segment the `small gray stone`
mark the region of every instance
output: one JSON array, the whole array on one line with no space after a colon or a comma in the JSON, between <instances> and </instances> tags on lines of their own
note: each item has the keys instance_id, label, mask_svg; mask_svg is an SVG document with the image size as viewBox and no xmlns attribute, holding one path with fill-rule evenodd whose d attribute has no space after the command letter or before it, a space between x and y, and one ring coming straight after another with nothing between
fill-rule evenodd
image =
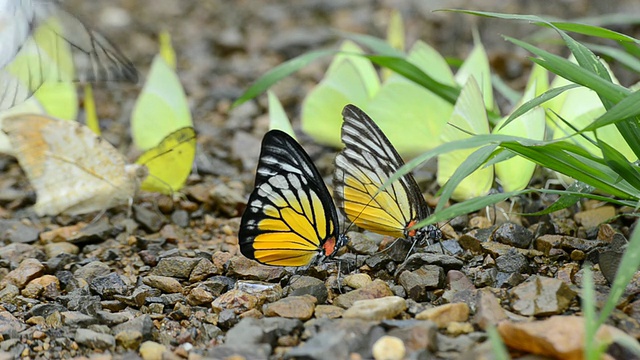
<instances>
[{"instance_id":1,"label":"small gray stone","mask_svg":"<svg viewBox=\"0 0 640 360\"><path fill-rule=\"evenodd\" d=\"M398 280L399 284L403 286L408 296L414 300L420 302L428 300L428 294L430 290L440 289L444 287L444 280L445 276L444 271L441 267L433 265L425 265L414 271L405 271L401 273Z\"/></svg>"},{"instance_id":2,"label":"small gray stone","mask_svg":"<svg viewBox=\"0 0 640 360\"><path fill-rule=\"evenodd\" d=\"M525 274L529 272L528 266L528 262L525 256L517 252L516 250L512 248L505 254L497 257L495 261L497 267L499 271L507 273L518 273Z\"/></svg>"},{"instance_id":3,"label":"small gray stone","mask_svg":"<svg viewBox=\"0 0 640 360\"><path fill-rule=\"evenodd\" d=\"M154 328L153 321L150 316L145 314L132 319L128 321L113 327L113 333L116 334L126 330L137 331L141 333L145 341L153 339L153 334L152 332Z\"/></svg>"},{"instance_id":4,"label":"small gray stone","mask_svg":"<svg viewBox=\"0 0 640 360\"><path fill-rule=\"evenodd\" d=\"M47 303L45 304L39 304L30 309L26 317L24 318L29 318L35 316L40 316L46 318L55 312L59 312L68 311L65 307L59 304L55 303Z\"/></svg>"},{"instance_id":5,"label":"small gray stone","mask_svg":"<svg viewBox=\"0 0 640 360\"><path fill-rule=\"evenodd\" d=\"M397 268L395 277L396 276L404 271L412 271L421 267L424 265L436 265L442 268L446 271L455 270L460 270L464 264L462 260L452 256L443 254L425 253L415 253L410 256Z\"/></svg>"},{"instance_id":6,"label":"small gray stone","mask_svg":"<svg viewBox=\"0 0 640 360\"><path fill-rule=\"evenodd\" d=\"M189 279L190 282L193 283L201 281L216 274L217 270L213 263L208 259L201 259L193 269L190 274Z\"/></svg>"},{"instance_id":7,"label":"small gray stone","mask_svg":"<svg viewBox=\"0 0 640 360\"><path fill-rule=\"evenodd\" d=\"M545 316L559 314L566 310L573 299L577 294L565 283L562 280L535 275L531 277L525 282L508 291L512 298L512 309L519 314L526 316Z\"/></svg>"},{"instance_id":8,"label":"small gray stone","mask_svg":"<svg viewBox=\"0 0 640 360\"><path fill-rule=\"evenodd\" d=\"M0 334L6 334L14 337L17 333L21 332L27 328L26 324L22 321L17 318L7 311L0 311Z\"/></svg>"},{"instance_id":9,"label":"small gray stone","mask_svg":"<svg viewBox=\"0 0 640 360\"><path fill-rule=\"evenodd\" d=\"M188 279L192 271L201 260L198 258L191 258L179 256L173 257L165 257L160 260L152 273L154 275L171 277L175 278Z\"/></svg>"},{"instance_id":10,"label":"small gray stone","mask_svg":"<svg viewBox=\"0 0 640 360\"><path fill-rule=\"evenodd\" d=\"M63 323L64 325L74 327L87 327L90 325L98 323L98 319L94 318L93 316L87 315L77 311L64 311L60 313L62 317Z\"/></svg>"},{"instance_id":11,"label":"small gray stone","mask_svg":"<svg viewBox=\"0 0 640 360\"><path fill-rule=\"evenodd\" d=\"M116 343L114 336L111 335L98 333L87 329L77 329L75 336L75 340L78 344L83 345L92 349L98 349L102 350L113 349Z\"/></svg>"},{"instance_id":12,"label":"small gray stone","mask_svg":"<svg viewBox=\"0 0 640 360\"><path fill-rule=\"evenodd\" d=\"M95 278L101 276L105 276L112 272L108 264L98 261L94 261L85 265L74 272L74 277L80 278L85 280L89 283Z\"/></svg>"},{"instance_id":13,"label":"small gray stone","mask_svg":"<svg viewBox=\"0 0 640 360\"><path fill-rule=\"evenodd\" d=\"M128 291L128 287L126 284L118 274L114 272L104 276L95 277L90 283L91 290L100 295L104 299L113 299L114 295L125 295Z\"/></svg>"},{"instance_id":14,"label":"small gray stone","mask_svg":"<svg viewBox=\"0 0 640 360\"><path fill-rule=\"evenodd\" d=\"M323 304L327 301L328 295L328 291L323 281L309 276L302 276L298 277L294 277L291 282L289 286L290 291L289 296L296 296L305 295L307 294L313 296L317 299L317 304Z\"/></svg>"},{"instance_id":15,"label":"small gray stone","mask_svg":"<svg viewBox=\"0 0 640 360\"><path fill-rule=\"evenodd\" d=\"M378 246L373 240L361 233L355 232L349 232L348 234L349 238L348 247L351 251L357 254L367 255L371 255L375 254L378 250Z\"/></svg>"},{"instance_id":16,"label":"small gray stone","mask_svg":"<svg viewBox=\"0 0 640 360\"><path fill-rule=\"evenodd\" d=\"M0 219L0 240L5 241L12 243L28 243L35 242L38 238L40 232L35 226L31 226L24 224L21 220L16 220Z\"/></svg>"},{"instance_id":17,"label":"small gray stone","mask_svg":"<svg viewBox=\"0 0 640 360\"><path fill-rule=\"evenodd\" d=\"M526 228L520 225L513 223L505 223L496 229L493 235L493 239L501 243L513 246L518 248L525 249L529 248L530 245L534 239L533 233Z\"/></svg>"},{"instance_id":18,"label":"small gray stone","mask_svg":"<svg viewBox=\"0 0 640 360\"><path fill-rule=\"evenodd\" d=\"M154 211L147 208L141 205L133 205L134 219L144 228L150 232L153 233L159 232L164 224L164 217Z\"/></svg>"},{"instance_id":19,"label":"small gray stone","mask_svg":"<svg viewBox=\"0 0 640 360\"><path fill-rule=\"evenodd\" d=\"M183 228L185 228L189 226L189 214L187 211L179 209L179 210L174 211L171 216L171 221L175 224Z\"/></svg>"}]
</instances>

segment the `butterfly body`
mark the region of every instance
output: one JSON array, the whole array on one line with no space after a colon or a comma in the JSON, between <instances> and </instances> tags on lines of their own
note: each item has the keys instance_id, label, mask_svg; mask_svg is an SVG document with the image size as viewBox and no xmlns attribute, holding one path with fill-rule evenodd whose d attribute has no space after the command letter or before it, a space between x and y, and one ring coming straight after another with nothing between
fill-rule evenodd
<instances>
[{"instance_id":1,"label":"butterfly body","mask_svg":"<svg viewBox=\"0 0 640 360\"><path fill-rule=\"evenodd\" d=\"M386 137L369 116L353 105L347 105L343 111L342 140L346 147L336 157L335 162L336 170L334 174L334 193L337 204L346 217L360 227L381 234L410 239L420 246L429 240L438 241L443 235L433 224L416 230L411 227L429 216L429 209L415 180L411 174L406 174L381 191L382 185L405 163Z\"/></svg>"},{"instance_id":2,"label":"butterfly body","mask_svg":"<svg viewBox=\"0 0 640 360\"><path fill-rule=\"evenodd\" d=\"M310 264L317 257L321 260L334 255L338 249L347 243L346 235L340 233L336 208L320 174L307 154L297 142L283 131L271 130L264 137L255 182L255 187L249 198L248 204L242 218L238 236L241 253L246 257L267 265L284 266L304 266Z\"/></svg>"}]
</instances>

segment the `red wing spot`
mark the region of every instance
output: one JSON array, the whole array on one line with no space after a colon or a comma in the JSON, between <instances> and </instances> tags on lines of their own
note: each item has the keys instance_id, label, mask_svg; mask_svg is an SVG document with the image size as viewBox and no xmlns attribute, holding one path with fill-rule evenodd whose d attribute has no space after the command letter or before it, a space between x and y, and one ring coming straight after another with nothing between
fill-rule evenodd
<instances>
[{"instance_id":1,"label":"red wing spot","mask_svg":"<svg viewBox=\"0 0 640 360\"><path fill-rule=\"evenodd\" d=\"M326 240L322 246L324 253L325 256L329 256L333 254L336 249L335 247L336 245L336 238L332 237Z\"/></svg>"},{"instance_id":2,"label":"red wing spot","mask_svg":"<svg viewBox=\"0 0 640 360\"><path fill-rule=\"evenodd\" d=\"M416 235L417 230L413 229L408 231L407 234L410 237L412 237ZM412 220L407 224L406 228L408 229L415 225L417 222L416 220Z\"/></svg>"}]
</instances>

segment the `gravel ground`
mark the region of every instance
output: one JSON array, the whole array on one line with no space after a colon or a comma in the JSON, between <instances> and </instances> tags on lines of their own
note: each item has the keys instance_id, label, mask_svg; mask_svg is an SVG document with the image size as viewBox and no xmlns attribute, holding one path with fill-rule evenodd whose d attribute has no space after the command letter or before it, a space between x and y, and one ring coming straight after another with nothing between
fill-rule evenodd
<instances>
[{"instance_id":1,"label":"gravel ground","mask_svg":"<svg viewBox=\"0 0 640 360\"><path fill-rule=\"evenodd\" d=\"M269 127L264 96L229 112L230 105L255 79L280 62L310 50L335 46L339 39L333 29L384 36L390 8L399 8L405 17L408 43L421 38L446 55L464 57L472 47L471 28L478 27L495 66L513 86L522 86L528 66L521 51L511 48L499 35L528 36L533 27L432 11L441 8L463 8L582 17L611 12L640 13L640 7L633 1L602 2L582 0L549 2L453 1L393 1L337 0L296 2L260 1L66 1L80 15L115 41L145 74L156 50L157 33L166 28L172 35L178 58L178 71L190 101L198 134L197 173L192 175L182 197L141 194L130 217L126 208L112 209L93 223L93 216L38 218L28 209L35 197L18 165L10 158L0 158L0 237L0 358L187 359L376 359L477 358L490 355L486 329L495 324L517 357L532 351L525 346L535 344L548 356L568 359L581 345L580 293L584 264L604 263L595 266L596 289L600 306L608 293L615 261L636 219L626 210L589 201L547 217L502 216L512 204L506 203L479 213L458 217L443 227L445 254L439 244L418 250L407 258L410 243L399 241L386 252L379 252L395 240L369 233L350 232L351 243L339 257L346 266L330 263L305 270L262 266L241 256L236 245L239 219L252 186L260 138ZM132 157L127 119L140 86L111 84L97 88L98 109L106 138ZM295 122L304 95L322 76L328 61L315 63L277 85L274 89ZM605 330L611 334L620 330L640 339L640 301L635 299L640 283L634 279ZM335 150L318 147L302 136L302 142L327 177ZM554 198L527 198L517 204L522 211L535 210L552 202ZM615 345L609 350L614 358L629 358ZM433 174L425 171L419 182L433 182ZM607 225L599 223L616 215L623 215ZM617 28L633 35L637 28Z\"/></svg>"}]
</instances>

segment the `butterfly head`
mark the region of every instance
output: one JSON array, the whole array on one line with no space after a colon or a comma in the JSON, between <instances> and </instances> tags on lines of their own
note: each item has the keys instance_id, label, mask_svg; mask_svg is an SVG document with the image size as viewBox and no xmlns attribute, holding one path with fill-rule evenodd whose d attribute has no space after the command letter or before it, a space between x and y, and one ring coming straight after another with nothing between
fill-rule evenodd
<instances>
[{"instance_id":1,"label":"butterfly head","mask_svg":"<svg viewBox=\"0 0 640 360\"><path fill-rule=\"evenodd\" d=\"M440 241L442 238L442 231L436 226L431 224L424 227L417 229L409 230L405 231L405 237L411 239L419 246L424 246L432 242L434 243ZM410 228L411 226L407 227Z\"/></svg>"}]
</instances>

